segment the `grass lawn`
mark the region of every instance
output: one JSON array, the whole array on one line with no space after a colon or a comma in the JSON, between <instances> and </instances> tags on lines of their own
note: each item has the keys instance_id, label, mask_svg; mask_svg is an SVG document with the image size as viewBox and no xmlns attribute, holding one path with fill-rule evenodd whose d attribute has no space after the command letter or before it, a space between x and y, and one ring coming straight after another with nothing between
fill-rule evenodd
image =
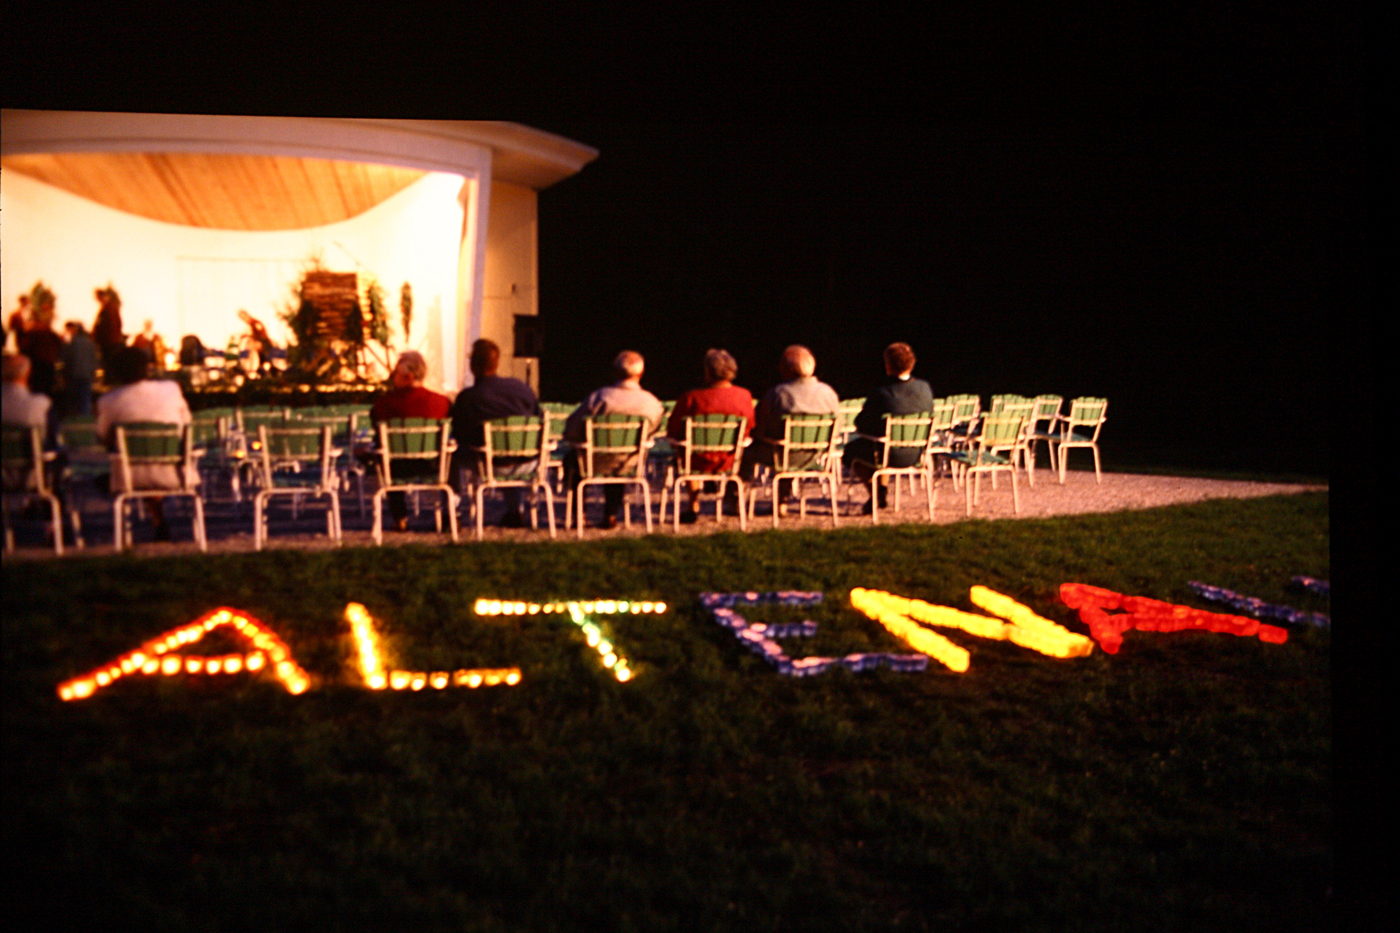
<instances>
[{"instance_id":1,"label":"grass lawn","mask_svg":"<svg viewBox=\"0 0 1400 933\"><path fill-rule=\"evenodd\" d=\"M968 673L833 672L804 680L780 676L712 621L695 600L700 591L818 589L827 599L812 611L754 610L751 619L817 619L818 635L784 642L789 655L901 650L903 646L845 603L852 586L874 587L974 612L968 588L983 583L1080 632L1086 630L1055 597L1060 582L1077 581L1210 609L1186 587L1194 579L1300 608L1328 612L1327 600L1289 589L1293 574L1329 578L1328 496L1318 493L1071 518L598 541L215 555L153 560L119 556L4 565L4 779L10 900L41 929L244 930L1127 930L1320 930L1331 923L1332 858L1330 631L1296 627L1283 646L1209 632L1127 633L1121 653L1058 661L1006 643L940 630L973 653ZM55 686L219 605L245 610L278 631L316 684L294 697L267 677L128 677L84 702L60 703ZM373 692L361 686L343 609L350 600L369 607L395 665L420 670L519 665L521 686L419 693ZM477 597L547 600L613 597L666 600L667 614L601 618L638 675L623 685L606 674L576 628L558 616L475 617Z\"/></svg>"}]
</instances>

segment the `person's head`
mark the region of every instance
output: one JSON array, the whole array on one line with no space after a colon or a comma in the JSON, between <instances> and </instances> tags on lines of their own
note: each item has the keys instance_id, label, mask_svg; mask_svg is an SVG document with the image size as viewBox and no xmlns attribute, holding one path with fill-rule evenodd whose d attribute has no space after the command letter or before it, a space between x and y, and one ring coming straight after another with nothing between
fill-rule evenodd
<instances>
[{"instance_id":1,"label":"person's head","mask_svg":"<svg viewBox=\"0 0 1400 933\"><path fill-rule=\"evenodd\" d=\"M891 376L901 376L912 372L916 362L916 358L912 349L907 343L895 342L886 347L882 354L887 374Z\"/></svg>"},{"instance_id":2,"label":"person's head","mask_svg":"<svg viewBox=\"0 0 1400 933\"><path fill-rule=\"evenodd\" d=\"M500 357L500 350L498 345L489 339L482 338L475 341L472 346L469 358L469 368L473 375L477 379L496 375L499 367Z\"/></svg>"},{"instance_id":3,"label":"person's head","mask_svg":"<svg viewBox=\"0 0 1400 933\"><path fill-rule=\"evenodd\" d=\"M816 363L815 358L809 349L801 345L791 345L784 350L779 363L779 371L782 377L788 380L809 377L815 373Z\"/></svg>"},{"instance_id":4,"label":"person's head","mask_svg":"<svg viewBox=\"0 0 1400 933\"><path fill-rule=\"evenodd\" d=\"M74 320L70 320L65 323L65 329L70 339L80 334L85 333L86 329L84 325L81 321Z\"/></svg>"},{"instance_id":5,"label":"person's head","mask_svg":"<svg viewBox=\"0 0 1400 933\"><path fill-rule=\"evenodd\" d=\"M613 369L615 377L620 381L639 382L644 372L645 366L644 359L641 354L630 350L624 350L617 355L613 362Z\"/></svg>"},{"instance_id":6,"label":"person's head","mask_svg":"<svg viewBox=\"0 0 1400 933\"><path fill-rule=\"evenodd\" d=\"M154 322L150 319L146 319L143 323L143 333L149 335L154 333Z\"/></svg>"},{"instance_id":7,"label":"person's head","mask_svg":"<svg viewBox=\"0 0 1400 933\"><path fill-rule=\"evenodd\" d=\"M5 383L27 384L31 367L30 359L24 354L5 354L3 358L3 379Z\"/></svg>"},{"instance_id":8,"label":"person's head","mask_svg":"<svg viewBox=\"0 0 1400 933\"><path fill-rule=\"evenodd\" d=\"M427 363L420 352L409 350L400 355L391 376L391 380L396 387L408 387L421 385L427 374Z\"/></svg>"},{"instance_id":9,"label":"person's head","mask_svg":"<svg viewBox=\"0 0 1400 933\"><path fill-rule=\"evenodd\" d=\"M117 385L127 385L138 382L147 377L151 360L146 352L137 347L127 346L116 353L107 369L107 380Z\"/></svg>"},{"instance_id":10,"label":"person's head","mask_svg":"<svg viewBox=\"0 0 1400 933\"><path fill-rule=\"evenodd\" d=\"M28 293L21 293L18 297L18 305L20 309L24 309L28 307L30 303L30 297Z\"/></svg>"},{"instance_id":11,"label":"person's head","mask_svg":"<svg viewBox=\"0 0 1400 933\"><path fill-rule=\"evenodd\" d=\"M732 355L723 349L709 349L705 354L703 366L705 380L707 384L730 382L737 376L737 364Z\"/></svg>"}]
</instances>

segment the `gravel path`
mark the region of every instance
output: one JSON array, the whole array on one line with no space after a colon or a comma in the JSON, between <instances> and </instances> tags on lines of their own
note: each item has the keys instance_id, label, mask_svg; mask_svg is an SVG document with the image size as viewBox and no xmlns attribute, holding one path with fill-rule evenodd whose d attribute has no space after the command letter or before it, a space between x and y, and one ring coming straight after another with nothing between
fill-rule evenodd
<instances>
[{"instance_id":1,"label":"gravel path","mask_svg":"<svg viewBox=\"0 0 1400 933\"><path fill-rule=\"evenodd\" d=\"M1224 498L1247 498L1328 489L1324 486L1205 479L1124 473L1105 473L1100 485L1091 471L1071 471L1062 487L1051 471L1037 470L1034 488L1019 482L1020 513L1014 513L1010 485L1003 476L994 491L984 478L979 502L973 509L972 520L1023 518L1130 510ZM253 551L251 506L214 503L208 510L209 552L217 553ZM268 549L323 549L332 546L324 533L323 509L317 507L293 524L287 517L274 517ZM65 556L112 554L110 513L94 501L84 515L86 548L65 550ZM196 552L186 520L173 519L177 542L152 543L147 525L137 522L135 556L154 557ZM943 524L967 520L964 493L945 478L939 481L934 523ZM409 533L385 532L385 545L448 543L447 533L435 534L430 516L420 515ZM344 507L344 546L373 546L368 516L359 518L355 502L347 500ZM21 523L17 551L5 554L5 561L53 557L52 547L43 547L34 523ZM823 498L810 501L807 518L789 514L781 518L781 528L831 528L829 503ZM859 514L867 496L861 487L847 487L839 527L870 526L871 517ZM928 522L923 496L910 496L905 489L897 519L882 511L881 525L903 522ZM738 530L737 519L729 515L719 524L706 504L696 525L682 525L679 534L689 535ZM486 526L485 540L549 542L548 532ZM638 508L632 527L608 531L586 528L585 539L646 534ZM468 544L475 541L474 524L463 521L459 540ZM761 515L750 524L750 531L772 529L772 518ZM558 541L576 540L576 531L562 529L562 506ZM656 533L673 534L668 510L668 521L655 521ZM488 502L488 521L495 518L492 502Z\"/></svg>"}]
</instances>

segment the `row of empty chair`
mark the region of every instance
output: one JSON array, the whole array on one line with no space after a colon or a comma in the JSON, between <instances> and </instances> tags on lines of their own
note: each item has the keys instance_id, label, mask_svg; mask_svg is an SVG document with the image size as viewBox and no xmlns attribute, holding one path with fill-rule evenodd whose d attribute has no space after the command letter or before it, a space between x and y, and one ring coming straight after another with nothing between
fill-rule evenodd
<instances>
[{"instance_id":1,"label":"row of empty chair","mask_svg":"<svg viewBox=\"0 0 1400 933\"><path fill-rule=\"evenodd\" d=\"M774 528L785 511L784 489L790 488L799 514L806 514L811 489L827 501L832 526L839 525L844 491L856 485L843 467L842 453L863 400L851 398L837 415L790 415L758 476L748 479L739 471L747 444L743 417L707 414L687 419L684 438L649 437L644 419L620 414L587 419L584 442L575 446L577 485L566 489L563 464L570 446L561 440L562 424L574 405L542 403L543 415L505 418L489 423L484 446L457 460L448 421L401 419L371 426L368 404L311 408L241 407L198 411L189 426L131 424L117 430L114 454L100 444L91 418L65 421L59 432L72 494L66 509L76 543L81 546L80 487L98 473L160 463L177 467L186 482L179 489L127 489L112 496L114 544L129 546L129 504L151 495L191 500L196 542L206 548L203 503L223 494L239 504L251 498L255 548L265 546L273 500L286 499L294 511L324 500L327 536L338 542L342 536L341 496L354 495L363 516L367 475L374 478L372 536L382 542L382 504L390 492L433 497L436 529L446 520L452 541L458 538L458 514L464 505L482 538L488 493L519 488L531 503L531 525L538 528L541 513L552 537L556 534L556 495L564 497L564 524L582 536L589 491L618 484L640 500L646 530L653 529L652 492L659 492L659 515L679 528L685 483L710 483L717 519L724 519L726 501L743 529L747 529L766 493ZM979 501L981 477L1008 475L1015 512L1020 512L1018 474L1034 485L1038 447L1063 485L1071 449L1091 450L1097 483L1102 481L1098 439L1108 411L1106 399L1084 397L1065 402L1060 396L993 395L984 410L978 395L938 398L932 411L888 417L869 470L873 484L889 483L896 512L903 487L923 495L932 521L940 476L962 489L968 516ZM55 551L62 554L63 539L59 481L34 465L50 458L38 431L5 427L5 547L12 550L11 503L16 498L38 500L49 512ZM702 468L703 454L727 453L734 466L717 474ZM914 450L912 466L894 466L892 452ZM879 498L871 496L871 522L881 521ZM622 517L630 525L635 501L629 501ZM458 476L453 470L464 462L475 466Z\"/></svg>"}]
</instances>

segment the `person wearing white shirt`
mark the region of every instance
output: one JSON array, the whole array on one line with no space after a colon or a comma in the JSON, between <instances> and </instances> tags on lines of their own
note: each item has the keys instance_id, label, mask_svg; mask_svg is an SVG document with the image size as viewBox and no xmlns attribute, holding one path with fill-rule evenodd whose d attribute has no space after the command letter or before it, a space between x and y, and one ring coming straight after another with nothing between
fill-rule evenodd
<instances>
[{"instance_id":1,"label":"person wearing white shirt","mask_svg":"<svg viewBox=\"0 0 1400 933\"><path fill-rule=\"evenodd\" d=\"M28 385L31 363L27 356L20 354L6 354L3 359L3 395L0 399L0 409L3 413L3 423L7 425L32 426L47 429L51 400L46 394L30 392Z\"/></svg>"},{"instance_id":2,"label":"person wearing white shirt","mask_svg":"<svg viewBox=\"0 0 1400 933\"><path fill-rule=\"evenodd\" d=\"M127 347L115 353L107 377L119 386L103 394L97 401L96 428L98 435L111 450L115 447L115 425L136 422L157 422L183 425L192 422L191 412L177 381L147 378L151 359L139 348ZM182 487L181 467L166 465L132 467L131 485L136 488L178 489ZM163 515L163 498L147 498L147 508L155 529L156 540L170 540L170 532ZM111 492L124 492L122 474L116 469L115 460ZM198 483L198 476L190 478L192 483Z\"/></svg>"}]
</instances>

